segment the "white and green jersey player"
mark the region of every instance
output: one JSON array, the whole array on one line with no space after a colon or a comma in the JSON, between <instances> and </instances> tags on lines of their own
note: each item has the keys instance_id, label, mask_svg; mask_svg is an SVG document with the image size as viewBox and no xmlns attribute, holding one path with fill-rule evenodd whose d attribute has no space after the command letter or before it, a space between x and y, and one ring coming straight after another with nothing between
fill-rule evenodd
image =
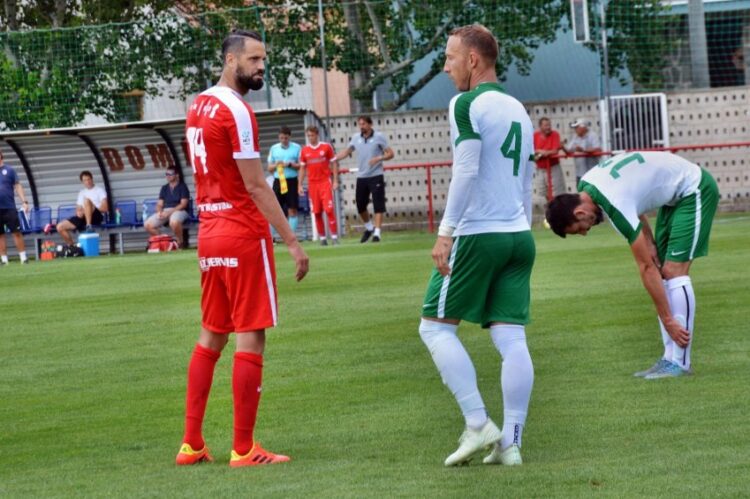
<instances>
[{"instance_id":1,"label":"white and green jersey player","mask_svg":"<svg viewBox=\"0 0 750 499\"><path fill-rule=\"evenodd\" d=\"M452 142L454 146L454 162L446 209L440 225L440 234L454 236L450 258L450 274L443 276L436 268L431 276L423 307L423 317L456 319L479 323L486 327L495 322L526 324L529 320L529 281L535 255L535 246L530 232L533 162L529 161L533 154L533 125L522 103L504 93L498 83L482 83L470 91L458 95L451 100L449 110Z\"/></svg>"},{"instance_id":2,"label":"white and green jersey player","mask_svg":"<svg viewBox=\"0 0 750 499\"><path fill-rule=\"evenodd\" d=\"M718 200L718 189L714 180L707 171L679 156L666 152L648 152L644 151L619 154L593 168L583 176L578 187L579 192L586 192L592 199L608 216L613 227L632 244L643 229L642 215L658 209L654 238L660 263L668 261L686 262L707 254L709 235Z\"/></svg>"},{"instance_id":3,"label":"white and green jersey player","mask_svg":"<svg viewBox=\"0 0 750 499\"><path fill-rule=\"evenodd\" d=\"M547 218L557 234L563 237L567 234L586 234L590 228L602 219L602 212L606 213L615 229L627 239L637 264L642 281L656 307L664 346L663 356L649 369L638 372L636 376L653 379L691 374L691 352L696 306L692 283L688 274L692 259L707 255L710 231L719 200L719 193L715 180L707 171L679 156L666 152L641 151L619 154L602 163L585 174L578 185L579 195L565 194L556 197L547 208ZM651 230L646 214L658 208L655 231Z\"/></svg>"}]
</instances>

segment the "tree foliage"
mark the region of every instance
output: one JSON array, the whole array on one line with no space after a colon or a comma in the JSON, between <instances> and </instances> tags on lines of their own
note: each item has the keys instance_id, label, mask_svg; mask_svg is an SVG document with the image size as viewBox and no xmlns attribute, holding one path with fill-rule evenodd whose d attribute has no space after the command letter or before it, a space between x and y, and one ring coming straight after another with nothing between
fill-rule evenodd
<instances>
[{"instance_id":1,"label":"tree foliage","mask_svg":"<svg viewBox=\"0 0 750 499\"><path fill-rule=\"evenodd\" d=\"M199 91L218 78L221 67L219 52L221 40L234 26L261 31L268 47L268 82L283 93L305 78L305 68L321 66L317 2L298 0L180 0L100 0L96 2L61 0L5 0L0 25L7 30L0 34L0 129L20 129L76 125L88 114L100 115L111 121L122 121L120 102L123 95L135 90L154 96L163 91L166 82L179 82L178 98ZM366 109L375 88L386 83L395 97L384 108L398 108L441 72L446 39L453 28L478 21L487 26L501 42L497 70L501 79L511 65L527 75L537 46L554 40L569 14L567 0L352 0L324 5L327 66L351 75L352 95ZM654 71L668 44L645 50L639 40L654 33L653 25L666 22L658 0L610 0L610 65L615 73L627 67L638 82L654 87L659 78ZM418 75L415 68L421 60L427 71Z\"/></svg>"},{"instance_id":2,"label":"tree foliage","mask_svg":"<svg viewBox=\"0 0 750 499\"><path fill-rule=\"evenodd\" d=\"M607 4L605 16L608 33L608 48L609 70L612 77L618 77L625 84L624 70L628 70L636 90L650 90L663 88L665 75L663 70L669 55L674 49L677 40L671 35L678 19L670 14L670 7L659 0L612 0ZM593 42L588 46L593 50L600 50L601 25L598 5L590 5L589 18L595 20L592 32Z\"/></svg>"}]
</instances>

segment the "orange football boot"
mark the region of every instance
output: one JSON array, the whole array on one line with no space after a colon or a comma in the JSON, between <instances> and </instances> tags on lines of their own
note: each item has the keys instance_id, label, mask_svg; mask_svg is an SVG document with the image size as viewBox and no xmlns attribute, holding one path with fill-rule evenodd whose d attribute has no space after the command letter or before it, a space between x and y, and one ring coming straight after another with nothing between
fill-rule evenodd
<instances>
[{"instance_id":1,"label":"orange football boot","mask_svg":"<svg viewBox=\"0 0 750 499\"><path fill-rule=\"evenodd\" d=\"M239 455L236 451L232 450L231 454L230 463L229 463L231 467L239 467L281 463L291 461L288 456L277 454L267 451L261 447L259 442L254 442L252 449L244 456Z\"/></svg>"},{"instance_id":2,"label":"orange football boot","mask_svg":"<svg viewBox=\"0 0 750 499\"><path fill-rule=\"evenodd\" d=\"M204 445L203 449L196 451L187 443L183 443L177 455L176 460L176 465L191 465L203 462L212 462L213 459L209 452L209 449Z\"/></svg>"}]
</instances>

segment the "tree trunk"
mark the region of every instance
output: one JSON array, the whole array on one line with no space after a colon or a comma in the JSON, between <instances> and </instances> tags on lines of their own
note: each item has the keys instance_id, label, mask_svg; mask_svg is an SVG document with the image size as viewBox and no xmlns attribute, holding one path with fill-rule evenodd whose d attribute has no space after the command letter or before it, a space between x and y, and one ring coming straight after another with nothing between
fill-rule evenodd
<instances>
[{"instance_id":1,"label":"tree trunk","mask_svg":"<svg viewBox=\"0 0 750 499\"><path fill-rule=\"evenodd\" d=\"M54 4L55 8L55 12L51 15L52 17L52 28L58 28L63 27L65 23L66 5L66 0L55 0Z\"/></svg>"},{"instance_id":2,"label":"tree trunk","mask_svg":"<svg viewBox=\"0 0 750 499\"><path fill-rule=\"evenodd\" d=\"M366 47L365 42L357 10L357 4L350 2L344 2L342 5L347 26L347 29L361 47ZM367 68L356 71L351 75L352 79L352 85L354 89L363 88L367 79ZM363 106L361 101L354 97L351 102L353 111L357 114L363 112Z\"/></svg>"},{"instance_id":3,"label":"tree trunk","mask_svg":"<svg viewBox=\"0 0 750 499\"><path fill-rule=\"evenodd\" d=\"M9 31L15 31L18 29L17 14L17 0L4 0L4 6L5 14L7 21L7 26Z\"/></svg>"}]
</instances>

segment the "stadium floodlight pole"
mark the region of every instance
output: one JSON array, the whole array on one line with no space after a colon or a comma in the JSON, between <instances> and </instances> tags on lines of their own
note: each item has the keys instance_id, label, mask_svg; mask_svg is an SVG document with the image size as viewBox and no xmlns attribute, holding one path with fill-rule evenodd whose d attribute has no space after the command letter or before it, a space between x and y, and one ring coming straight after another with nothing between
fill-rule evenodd
<instances>
[{"instance_id":1,"label":"stadium floodlight pole","mask_svg":"<svg viewBox=\"0 0 750 499\"><path fill-rule=\"evenodd\" d=\"M322 0L318 0L318 7L319 27L320 37L321 59L323 74L324 92L325 112L326 128L329 135L331 133L330 122L329 97L327 74L327 64L324 33L324 21Z\"/></svg>"},{"instance_id":2,"label":"stadium floodlight pole","mask_svg":"<svg viewBox=\"0 0 750 499\"><path fill-rule=\"evenodd\" d=\"M604 98L606 109L606 123L607 133L605 138L607 142L604 149L612 149L614 146L613 139L612 120L611 113L612 111L610 89L610 82L607 40L607 31L605 5L605 0L600 0L601 38L603 64L604 88Z\"/></svg>"},{"instance_id":3,"label":"stadium floodlight pole","mask_svg":"<svg viewBox=\"0 0 750 499\"><path fill-rule=\"evenodd\" d=\"M325 44L325 37L324 20L322 0L318 0L318 13L320 40L321 56L321 60L323 75L324 91L325 113L325 121L326 131L328 135L328 141L332 140L330 136L332 132L330 124L329 90L327 76L327 62ZM336 190L334 193L334 207L336 216L338 220L342 220L342 215L340 191ZM343 236L343 224L339 223L337 226L338 237Z\"/></svg>"}]
</instances>

